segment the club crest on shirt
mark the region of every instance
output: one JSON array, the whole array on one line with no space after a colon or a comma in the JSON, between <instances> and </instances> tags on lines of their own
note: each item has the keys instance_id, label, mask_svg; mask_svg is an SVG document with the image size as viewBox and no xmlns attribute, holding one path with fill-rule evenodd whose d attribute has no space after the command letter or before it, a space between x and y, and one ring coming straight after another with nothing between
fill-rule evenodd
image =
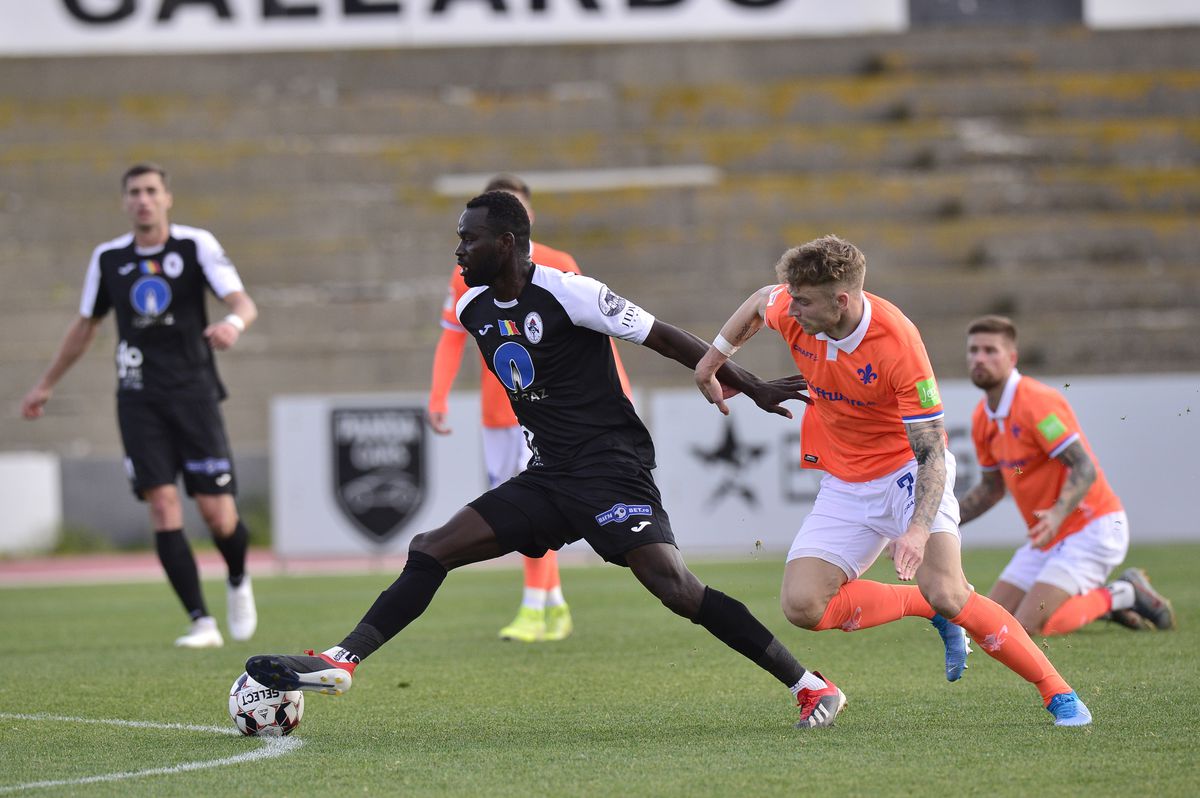
<instances>
[{"instance_id":1,"label":"club crest on shirt","mask_svg":"<svg viewBox=\"0 0 1200 798\"><path fill-rule=\"evenodd\" d=\"M543 335L543 326L541 316L536 312L530 312L525 318L523 327L526 339L532 344L539 343Z\"/></svg>"},{"instance_id":2,"label":"club crest on shirt","mask_svg":"<svg viewBox=\"0 0 1200 798\"><path fill-rule=\"evenodd\" d=\"M169 252L163 257L162 268L167 277L175 279L181 276L184 268L184 262L182 256L176 252Z\"/></svg>"},{"instance_id":3,"label":"club crest on shirt","mask_svg":"<svg viewBox=\"0 0 1200 798\"><path fill-rule=\"evenodd\" d=\"M333 487L338 505L359 531L376 543L384 543L402 531L424 501L426 490L426 438L423 409L410 407L336 408L331 412L331 423L334 482Z\"/></svg>"}]
</instances>

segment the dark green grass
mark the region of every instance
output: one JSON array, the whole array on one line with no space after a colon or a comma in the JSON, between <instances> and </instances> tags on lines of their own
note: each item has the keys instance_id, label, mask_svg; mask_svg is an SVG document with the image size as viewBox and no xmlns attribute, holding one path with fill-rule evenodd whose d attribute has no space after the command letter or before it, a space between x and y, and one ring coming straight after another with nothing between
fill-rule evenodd
<instances>
[{"instance_id":1,"label":"dark green grass","mask_svg":"<svg viewBox=\"0 0 1200 798\"><path fill-rule=\"evenodd\" d=\"M746 602L808 666L823 671L847 692L851 703L833 730L793 730L794 711L787 690L696 627L664 611L624 570L609 566L563 569L577 630L567 642L531 646L497 641L495 634L516 608L520 577L512 569L471 569L451 575L428 613L360 668L353 691L339 698L308 695L299 750L280 759L109 783L38 789L30 795L505 795L1120 795L1190 796L1200 793L1197 726L1200 546L1138 547L1130 555L1175 602L1182 628L1175 633L1132 633L1105 622L1047 643L1047 652L1097 716L1089 730L1054 729L1034 689L977 651L963 681L950 685L942 677L940 639L927 623L914 619L854 634L805 632L787 626L776 605L783 558L692 564L701 578ZM182 629L181 613L165 584L0 590L0 627L7 666L0 711L225 726L225 696L248 654L329 646L350 629L393 574L354 577L258 579L261 628L255 641L199 652L175 650L170 642ZM73 778L233 756L262 743L225 735L0 718L0 789L36 781ZM1005 552L967 552L967 574L984 590L1005 561ZM205 584L217 616L224 610L220 584ZM888 579L884 561L870 576Z\"/></svg>"}]
</instances>

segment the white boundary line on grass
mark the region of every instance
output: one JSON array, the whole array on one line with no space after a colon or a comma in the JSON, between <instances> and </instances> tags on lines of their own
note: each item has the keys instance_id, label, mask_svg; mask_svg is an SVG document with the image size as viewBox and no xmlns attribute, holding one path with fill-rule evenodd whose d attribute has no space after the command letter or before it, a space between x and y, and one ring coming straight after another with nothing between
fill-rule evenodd
<instances>
[{"instance_id":1,"label":"white boundary line on grass","mask_svg":"<svg viewBox=\"0 0 1200 798\"><path fill-rule=\"evenodd\" d=\"M259 738L265 744L261 747L245 753L219 759L188 762L170 766L68 779L49 780L13 785L0 785L0 794L5 794L39 788L89 784L184 772L273 758L295 751L303 745L303 740L283 736L283 738ZM98 724L140 728L190 731L240 736L237 730L225 727L112 719L99 719L43 714L24 714L0 712L0 719L36 721L57 721L81 724Z\"/></svg>"}]
</instances>

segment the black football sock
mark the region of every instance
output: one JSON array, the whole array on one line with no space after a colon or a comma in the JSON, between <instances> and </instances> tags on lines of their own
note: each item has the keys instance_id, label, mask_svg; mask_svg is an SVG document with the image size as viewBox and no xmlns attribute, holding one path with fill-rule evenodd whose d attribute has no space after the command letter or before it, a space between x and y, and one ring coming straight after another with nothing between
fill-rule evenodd
<instances>
[{"instance_id":1,"label":"black football sock","mask_svg":"<svg viewBox=\"0 0 1200 798\"><path fill-rule=\"evenodd\" d=\"M447 575L447 570L434 558L421 552L410 552L403 571L393 584L382 592L354 630L339 645L364 660L424 612Z\"/></svg>"},{"instance_id":2,"label":"black football sock","mask_svg":"<svg viewBox=\"0 0 1200 798\"><path fill-rule=\"evenodd\" d=\"M248 544L248 531L240 519L230 536L223 538L213 536L214 543L227 564L229 583L235 587L239 586L245 573L245 563Z\"/></svg>"},{"instance_id":3,"label":"black football sock","mask_svg":"<svg viewBox=\"0 0 1200 798\"><path fill-rule=\"evenodd\" d=\"M731 648L742 654L790 688L798 682L805 673L805 669L768 629L759 622L742 603L710 587L706 587L699 613L694 622L700 625Z\"/></svg>"},{"instance_id":4,"label":"black football sock","mask_svg":"<svg viewBox=\"0 0 1200 798\"><path fill-rule=\"evenodd\" d=\"M159 531L155 532L156 551L169 581L185 608L190 618L194 620L208 614L201 591L198 569L189 545L181 529Z\"/></svg>"}]
</instances>

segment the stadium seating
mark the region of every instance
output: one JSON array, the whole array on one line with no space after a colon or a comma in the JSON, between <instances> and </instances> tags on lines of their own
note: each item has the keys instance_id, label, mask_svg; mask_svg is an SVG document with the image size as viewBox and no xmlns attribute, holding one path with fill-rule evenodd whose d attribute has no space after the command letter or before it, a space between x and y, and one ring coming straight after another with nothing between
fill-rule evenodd
<instances>
[{"instance_id":1,"label":"stadium seating","mask_svg":"<svg viewBox=\"0 0 1200 798\"><path fill-rule=\"evenodd\" d=\"M220 366L234 396L225 409L239 453L266 452L268 398L274 393L425 389L454 242L454 224L463 198L435 195L433 180L447 174L703 164L719 168L722 180L711 186L535 194L538 238L574 253L584 268L663 317L708 337L746 293L772 280L772 265L783 248L830 231L860 243L870 259L868 288L896 300L921 327L942 377L961 377L963 326L974 315L998 310L1016 317L1029 341L1023 361L1033 373L1159 372L1193 368L1200 353L1200 224L1200 81L1198 29L1099 33L1073 29L965 30L820 40L266 55L187 55L4 61L0 69L0 260L8 278L0 302L0 384L11 408L44 366L77 306L80 281L92 246L125 230L116 183L123 168L138 159L158 160L170 169L176 193L174 220L213 229L236 262L260 306L261 320ZM107 454L120 451L112 414L111 330L106 327L96 349L60 386L48 425L0 414L4 445ZM639 387L686 384L686 373L659 369L653 355L629 353L631 374ZM739 360L766 373L789 366L779 348L750 346Z\"/></svg>"}]
</instances>

